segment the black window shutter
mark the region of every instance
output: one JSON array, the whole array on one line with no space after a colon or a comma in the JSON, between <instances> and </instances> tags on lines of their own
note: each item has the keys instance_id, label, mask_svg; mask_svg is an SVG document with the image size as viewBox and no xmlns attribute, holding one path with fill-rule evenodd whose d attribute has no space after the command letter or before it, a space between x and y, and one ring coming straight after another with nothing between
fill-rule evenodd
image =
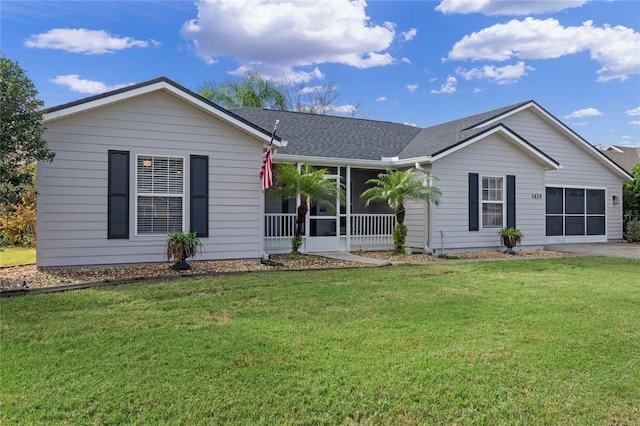
<instances>
[{"instance_id":1,"label":"black window shutter","mask_svg":"<svg viewBox=\"0 0 640 426\"><path fill-rule=\"evenodd\" d=\"M129 151L122 151L108 150L108 239L129 239Z\"/></svg>"},{"instance_id":2,"label":"black window shutter","mask_svg":"<svg viewBox=\"0 0 640 426\"><path fill-rule=\"evenodd\" d=\"M196 232L198 237L209 237L208 232L209 228L208 223L209 211L208 213L209 169L209 161L208 156L196 155L190 155L190 232Z\"/></svg>"},{"instance_id":3,"label":"black window shutter","mask_svg":"<svg viewBox=\"0 0 640 426\"><path fill-rule=\"evenodd\" d=\"M507 200L507 227L516 227L516 176L508 175L507 178L507 192L506 196Z\"/></svg>"},{"instance_id":4,"label":"black window shutter","mask_svg":"<svg viewBox=\"0 0 640 426\"><path fill-rule=\"evenodd\" d=\"M479 231L479 175L476 173L469 173L469 231Z\"/></svg>"}]
</instances>

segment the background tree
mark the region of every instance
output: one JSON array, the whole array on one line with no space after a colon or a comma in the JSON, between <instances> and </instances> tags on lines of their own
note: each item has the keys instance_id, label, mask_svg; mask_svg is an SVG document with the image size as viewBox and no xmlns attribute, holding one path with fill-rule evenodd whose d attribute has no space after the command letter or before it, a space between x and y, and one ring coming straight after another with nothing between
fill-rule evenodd
<instances>
[{"instance_id":1,"label":"background tree","mask_svg":"<svg viewBox=\"0 0 640 426\"><path fill-rule=\"evenodd\" d=\"M0 165L0 236L3 243L31 245L35 238L35 193L36 161L51 161L54 157L54 153L48 149L42 137L43 133L42 121L44 103L37 99L37 90L18 63L6 58L0 51L0 118L1 122Z\"/></svg>"},{"instance_id":2,"label":"background tree","mask_svg":"<svg viewBox=\"0 0 640 426\"><path fill-rule=\"evenodd\" d=\"M219 83L215 82L205 82L199 85L196 90L199 95L226 108L230 109L242 107L247 107L266 108L278 110L287 110L287 100L284 90L275 81L267 79L254 72L247 72L241 77L230 77Z\"/></svg>"},{"instance_id":3,"label":"background tree","mask_svg":"<svg viewBox=\"0 0 640 426\"><path fill-rule=\"evenodd\" d=\"M625 237L628 241L640 241L640 161L634 165L631 171L634 181L623 183L623 213L624 217L623 222L623 226Z\"/></svg>"},{"instance_id":4,"label":"background tree","mask_svg":"<svg viewBox=\"0 0 640 426\"><path fill-rule=\"evenodd\" d=\"M380 173L377 178L368 180L367 184L375 185L361 193L361 199L367 207L372 201L379 201L386 202L395 213L397 223L393 230L394 244L394 253L403 253L406 238L407 230L404 220L406 211L404 205L405 202L410 200L431 202L438 206L441 195L441 191L436 187L423 184L422 179L418 179L412 168L405 171L394 171L387 169L385 173Z\"/></svg>"},{"instance_id":5,"label":"background tree","mask_svg":"<svg viewBox=\"0 0 640 426\"><path fill-rule=\"evenodd\" d=\"M305 218L310 207L315 204L332 208L336 207L332 201L338 197L342 203L345 198L344 186L340 182L337 186L333 179L325 179L328 169L313 169L309 163L303 163L299 171L295 164L283 164L276 165L275 176L275 185L269 190L270 196L280 196L284 199L299 197L300 201L297 211L296 225L292 247L292 253L297 253L302 241L302 232L304 228Z\"/></svg>"}]
</instances>

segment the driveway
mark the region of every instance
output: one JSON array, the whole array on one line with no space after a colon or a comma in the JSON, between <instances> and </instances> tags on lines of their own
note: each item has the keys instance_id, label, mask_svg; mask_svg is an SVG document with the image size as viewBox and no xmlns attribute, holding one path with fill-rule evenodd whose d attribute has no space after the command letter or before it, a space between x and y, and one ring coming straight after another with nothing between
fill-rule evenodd
<instances>
[{"instance_id":1,"label":"driveway","mask_svg":"<svg viewBox=\"0 0 640 426\"><path fill-rule=\"evenodd\" d=\"M579 244L557 244L545 245L545 249L549 250L569 252L582 256L597 256L614 257L636 259L640 259L640 244L624 243L581 243Z\"/></svg>"}]
</instances>

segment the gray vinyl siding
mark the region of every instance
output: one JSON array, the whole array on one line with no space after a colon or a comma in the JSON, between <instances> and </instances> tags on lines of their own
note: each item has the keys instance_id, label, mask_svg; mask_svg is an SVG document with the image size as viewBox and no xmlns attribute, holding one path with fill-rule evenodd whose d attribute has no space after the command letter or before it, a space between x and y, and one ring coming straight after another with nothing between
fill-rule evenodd
<instances>
[{"instance_id":1,"label":"gray vinyl siding","mask_svg":"<svg viewBox=\"0 0 640 426\"><path fill-rule=\"evenodd\" d=\"M420 251L424 249L426 238L425 230L426 222L426 204L423 202L409 201L405 203L406 214L405 219L405 224L407 227L407 231L406 246Z\"/></svg>"},{"instance_id":2,"label":"gray vinyl siding","mask_svg":"<svg viewBox=\"0 0 640 426\"><path fill-rule=\"evenodd\" d=\"M165 235L136 236L135 155L175 156L184 158L185 180L184 224L188 228L189 206L189 154L209 155L209 238L203 238L203 252L195 260L208 260L261 257L263 248L262 228L263 212L263 198L260 190L259 175L262 158L262 144L216 118L165 92L154 92L119 103L47 123L45 137L49 146L57 154L53 163L39 163L38 195L37 264L42 267L165 262ZM107 239L107 150L130 151L130 239Z\"/></svg>"},{"instance_id":3,"label":"gray vinyl siding","mask_svg":"<svg viewBox=\"0 0 640 426\"><path fill-rule=\"evenodd\" d=\"M502 248L497 233L498 229L481 227L479 231L469 231L468 220L469 211L468 190L468 173L477 173L481 176L491 176L502 177L506 180L507 175L516 175L516 225L524 234L523 245L531 249L538 248L544 244L545 226L544 216L545 208L543 199L533 199L532 194L544 194L544 168L512 143L500 135L494 134L433 162L432 173L438 179L433 183L441 190L443 195L439 206L432 208L431 247L437 254L451 252Z\"/></svg>"},{"instance_id":4,"label":"gray vinyl siding","mask_svg":"<svg viewBox=\"0 0 640 426\"><path fill-rule=\"evenodd\" d=\"M583 146L569 139L558 130L529 110L525 110L504 120L505 124L531 143L560 163L564 167L560 170L553 170L545 172L545 185L550 186L565 187L569 186L595 188L606 188L607 210L607 239L612 240L622 240L622 201L615 205L613 203L613 195L617 196L618 200L622 200L622 181L599 160Z\"/></svg>"}]
</instances>

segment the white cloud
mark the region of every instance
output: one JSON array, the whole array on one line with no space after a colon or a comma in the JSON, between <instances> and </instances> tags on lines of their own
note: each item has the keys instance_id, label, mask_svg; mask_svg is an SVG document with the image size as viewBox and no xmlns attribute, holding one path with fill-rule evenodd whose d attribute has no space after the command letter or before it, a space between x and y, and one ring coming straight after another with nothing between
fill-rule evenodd
<instances>
[{"instance_id":1,"label":"white cloud","mask_svg":"<svg viewBox=\"0 0 640 426\"><path fill-rule=\"evenodd\" d=\"M586 108L578 110L577 110L569 114L563 117L567 119L578 118L591 117L596 116L600 116L604 114L596 108L588 107L590 108Z\"/></svg>"},{"instance_id":2,"label":"white cloud","mask_svg":"<svg viewBox=\"0 0 640 426\"><path fill-rule=\"evenodd\" d=\"M625 114L628 115L633 116L640 115L640 105L639 107L625 111Z\"/></svg>"},{"instance_id":3,"label":"white cloud","mask_svg":"<svg viewBox=\"0 0 640 426\"><path fill-rule=\"evenodd\" d=\"M448 76L446 81L441 87L439 90L431 90L430 93L439 94L450 94L456 92L456 88L457 80L456 78L452 76Z\"/></svg>"},{"instance_id":4,"label":"white cloud","mask_svg":"<svg viewBox=\"0 0 640 426\"><path fill-rule=\"evenodd\" d=\"M411 127L416 127L418 126L414 123L407 122L403 122L404 125L413 126Z\"/></svg>"},{"instance_id":5,"label":"white cloud","mask_svg":"<svg viewBox=\"0 0 640 426\"><path fill-rule=\"evenodd\" d=\"M594 27L592 21L585 22L582 26L564 27L555 19L538 20L528 17L521 21L513 20L505 24L497 24L466 36L456 43L448 54L447 60L483 60L504 61L512 58L527 59L550 59L585 51L589 51L592 59L600 63L602 67L597 72L599 81L608 81L614 79L626 80L629 75L640 73L640 33L623 26L612 26Z\"/></svg>"},{"instance_id":6,"label":"white cloud","mask_svg":"<svg viewBox=\"0 0 640 426\"><path fill-rule=\"evenodd\" d=\"M404 41L409 41L413 39L417 34L417 30L416 28L412 28L409 30L401 33L402 37L403 35Z\"/></svg>"},{"instance_id":7,"label":"white cloud","mask_svg":"<svg viewBox=\"0 0 640 426\"><path fill-rule=\"evenodd\" d=\"M507 65L503 67L498 67L487 65L480 67L473 68L469 70L458 68L455 72L466 80L479 79L485 79L493 81L499 84L506 84L515 82L525 75L527 75L527 71L531 71L535 68L526 65L524 62L520 61L514 65Z\"/></svg>"},{"instance_id":8,"label":"white cloud","mask_svg":"<svg viewBox=\"0 0 640 426\"><path fill-rule=\"evenodd\" d=\"M419 85L415 84L407 84L406 87L409 91L411 93L415 92L418 89Z\"/></svg>"},{"instance_id":9,"label":"white cloud","mask_svg":"<svg viewBox=\"0 0 640 426\"><path fill-rule=\"evenodd\" d=\"M480 93L484 91L486 89L478 88L474 88L473 91L474 94Z\"/></svg>"},{"instance_id":10,"label":"white cloud","mask_svg":"<svg viewBox=\"0 0 640 426\"><path fill-rule=\"evenodd\" d=\"M401 62L409 64L411 64L411 62L409 58L405 57L403 57L402 59L401 57Z\"/></svg>"},{"instance_id":11,"label":"white cloud","mask_svg":"<svg viewBox=\"0 0 640 426\"><path fill-rule=\"evenodd\" d=\"M519 0L515 1L495 0L442 0L440 4L435 9L445 14L456 13L464 14L471 13L481 13L487 15L530 15L547 13L560 11L568 8L579 7L586 3L589 0Z\"/></svg>"},{"instance_id":12,"label":"white cloud","mask_svg":"<svg viewBox=\"0 0 640 426\"><path fill-rule=\"evenodd\" d=\"M375 100L378 101L382 102L387 101L387 98L384 96L380 96L382 97L379 97Z\"/></svg>"},{"instance_id":13,"label":"white cloud","mask_svg":"<svg viewBox=\"0 0 640 426\"><path fill-rule=\"evenodd\" d=\"M239 0L230 1L212 0L200 0L196 3L198 10L198 17L185 23L181 30L182 36L193 41L197 55L207 61L213 61L219 57L230 57L244 66L257 63L292 67L328 63L340 63L359 68L364 68L387 65L395 61L389 53L384 52L391 44L395 35L394 24L386 22L381 25L373 25L365 11L366 3L362 1L339 0L307 1Z\"/></svg>"},{"instance_id":14,"label":"white cloud","mask_svg":"<svg viewBox=\"0 0 640 426\"><path fill-rule=\"evenodd\" d=\"M629 122L627 123L629 124L636 125L640 125L640 120L633 120Z\"/></svg>"},{"instance_id":15,"label":"white cloud","mask_svg":"<svg viewBox=\"0 0 640 426\"><path fill-rule=\"evenodd\" d=\"M25 41L24 46L31 48L56 49L74 53L91 54L96 54L113 53L120 50L135 47L148 47L150 44L156 47L161 44L153 39L149 42L140 40L136 40L130 37L120 37L111 35L103 30L74 29L64 28L57 28L44 33L31 35L29 39Z\"/></svg>"},{"instance_id":16,"label":"white cloud","mask_svg":"<svg viewBox=\"0 0 640 426\"><path fill-rule=\"evenodd\" d=\"M50 81L58 85L66 86L72 91L85 94L98 94L118 89L132 85L133 83L111 85L107 85L103 82L81 79L78 74L70 74L68 75L59 75L52 79Z\"/></svg>"},{"instance_id":17,"label":"white cloud","mask_svg":"<svg viewBox=\"0 0 640 426\"><path fill-rule=\"evenodd\" d=\"M248 72L257 72L265 78L277 81L285 81L290 84L305 83L314 79L324 79L325 75L316 67L309 71L295 70L290 66L285 66L257 63L249 63L249 64L241 66L229 74L236 75L243 75Z\"/></svg>"},{"instance_id":18,"label":"white cloud","mask_svg":"<svg viewBox=\"0 0 640 426\"><path fill-rule=\"evenodd\" d=\"M350 104L346 104L346 105L337 106L333 106L330 108L330 112L342 114L353 114L357 111L357 107L354 105Z\"/></svg>"}]
</instances>

